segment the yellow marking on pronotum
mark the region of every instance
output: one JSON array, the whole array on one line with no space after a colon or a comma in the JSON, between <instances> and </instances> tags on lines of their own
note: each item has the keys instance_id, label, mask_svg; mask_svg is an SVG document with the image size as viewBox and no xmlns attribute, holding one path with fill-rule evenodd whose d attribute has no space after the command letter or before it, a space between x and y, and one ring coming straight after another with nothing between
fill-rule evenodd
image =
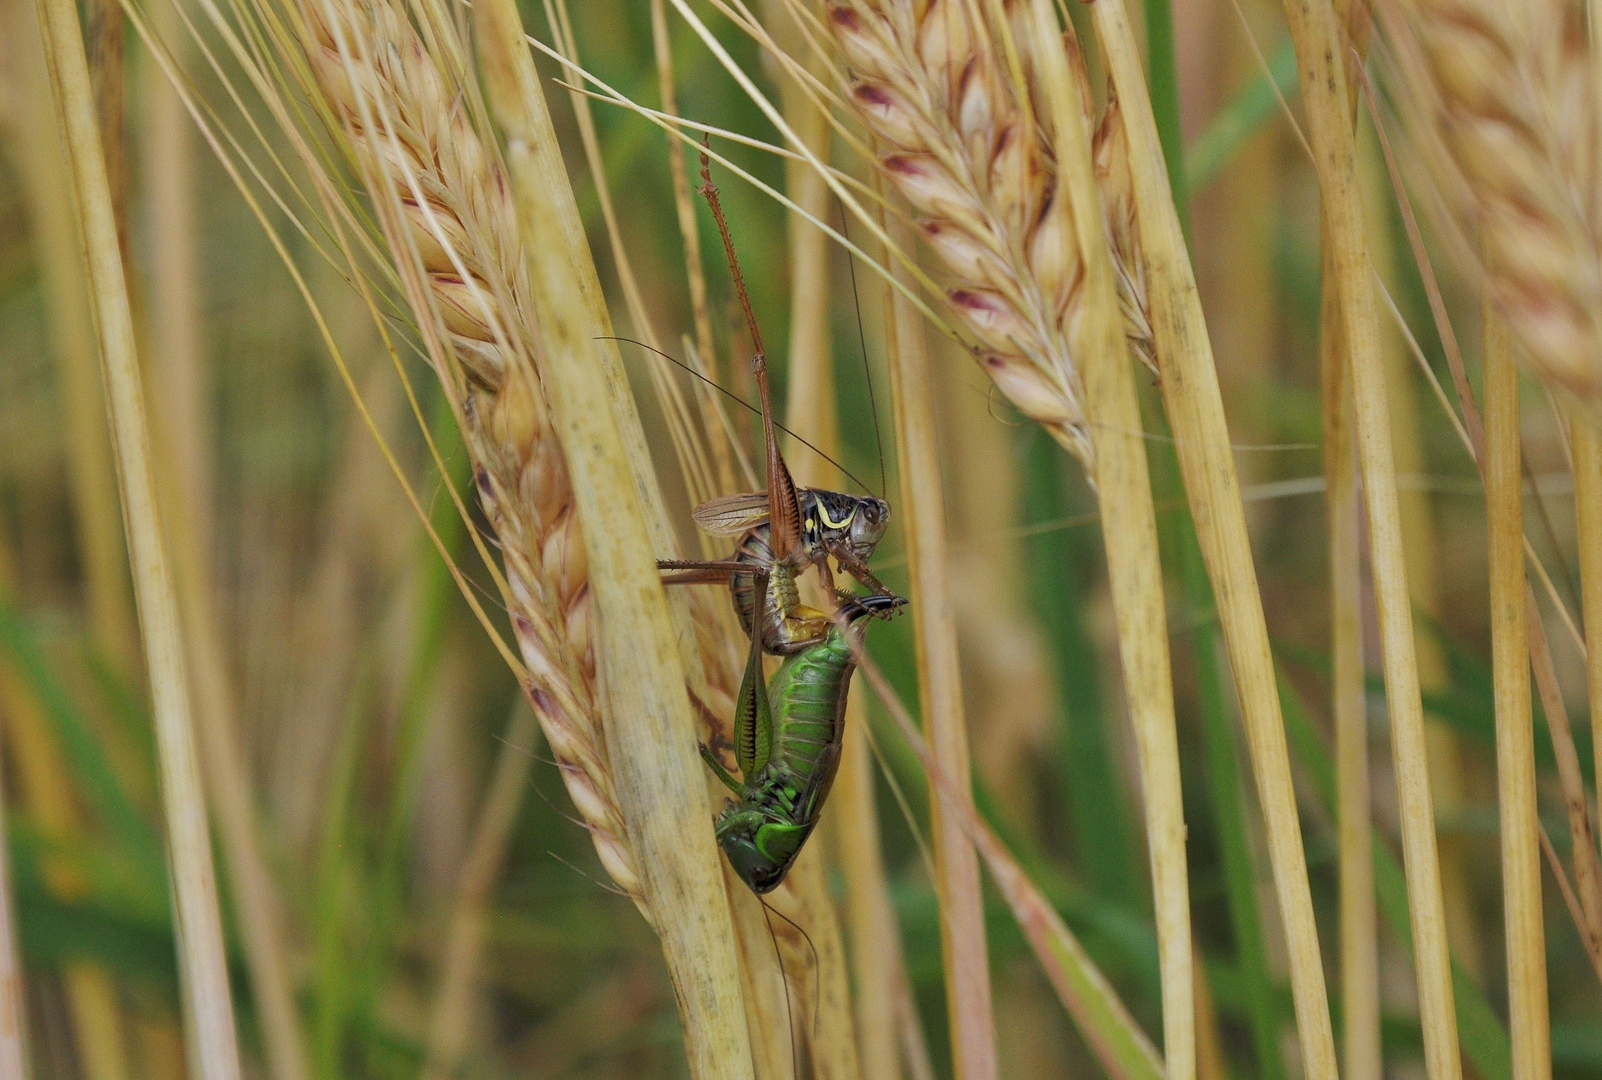
<instances>
[{"instance_id":1,"label":"yellow marking on pronotum","mask_svg":"<svg viewBox=\"0 0 1602 1080\"><path fill-rule=\"evenodd\" d=\"M829 516L826 509L820 502L817 508L820 517L828 527L835 529L843 528L849 523L856 513L855 507L849 512L839 521L832 520Z\"/></svg>"}]
</instances>

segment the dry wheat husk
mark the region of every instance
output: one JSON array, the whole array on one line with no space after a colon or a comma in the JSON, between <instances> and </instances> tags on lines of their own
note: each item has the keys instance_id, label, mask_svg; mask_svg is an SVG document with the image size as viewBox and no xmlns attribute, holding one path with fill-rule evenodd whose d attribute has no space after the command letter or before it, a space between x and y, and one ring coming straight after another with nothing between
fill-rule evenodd
<instances>
[{"instance_id":1,"label":"dry wheat husk","mask_svg":"<svg viewBox=\"0 0 1602 1080\"><path fill-rule=\"evenodd\" d=\"M1058 189L1057 167L1037 119L1028 57L1011 54L1011 43L1029 41L1029 32L975 18L976 7L954 0L924 3L846 0L829 6L829 20L847 69L850 99L859 118L881 145L878 163L912 209L920 233L950 271L945 300L978 342L977 354L990 377L1009 399L1090 467L1094 456L1080 369L1070 350L1082 302L1084 274L1074 244L1062 242L1068 215L1050 212ZM1117 266L1130 338L1137 354L1150 364L1149 336L1139 300L1142 282ZM1019 4L995 5L1014 20L1021 18ZM1103 123L1099 141L1117 128Z\"/></svg>"},{"instance_id":2,"label":"dry wheat husk","mask_svg":"<svg viewBox=\"0 0 1602 1080\"><path fill-rule=\"evenodd\" d=\"M474 466L478 496L502 550L510 619L528 676L525 688L568 789L608 873L648 917L638 870L615 795L598 706L586 556L566 463L557 441L530 341L531 312L525 266L507 177L497 155L481 140L462 89L447 75L403 13L385 2L311 3L304 4L304 43L312 72L340 127L374 200L424 337L447 347L427 350L454 408Z\"/></svg>"},{"instance_id":3,"label":"dry wheat husk","mask_svg":"<svg viewBox=\"0 0 1602 1080\"><path fill-rule=\"evenodd\" d=\"M1474 241L1456 245L1484 274L1486 287L1535 373L1550 385L1567 390L1594 409L1602 400L1602 244L1598 213L1597 168L1599 102L1582 3L1571 0L1396 0L1383 9L1404 92L1400 97L1446 207L1469 237L1477 236L1485 257L1478 261Z\"/></svg>"}]
</instances>

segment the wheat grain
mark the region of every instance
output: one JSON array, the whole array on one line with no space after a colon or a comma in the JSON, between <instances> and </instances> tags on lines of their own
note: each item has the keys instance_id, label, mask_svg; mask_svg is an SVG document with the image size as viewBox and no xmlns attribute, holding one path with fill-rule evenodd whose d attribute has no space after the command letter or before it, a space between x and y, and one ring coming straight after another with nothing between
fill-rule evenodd
<instances>
[{"instance_id":1,"label":"wheat grain","mask_svg":"<svg viewBox=\"0 0 1602 1080\"><path fill-rule=\"evenodd\" d=\"M305 49L318 86L335 114L376 204L402 279L424 334L448 341L449 349L428 350L457 415L474 467L478 495L503 553L510 619L528 675L527 692L568 790L608 873L648 917L638 870L615 796L598 707L586 557L566 464L556 438L530 340L528 286L514 208L504 170L479 133L465 96L402 12L385 2L306 3ZM400 213L386 214L385 190Z\"/></svg>"}]
</instances>

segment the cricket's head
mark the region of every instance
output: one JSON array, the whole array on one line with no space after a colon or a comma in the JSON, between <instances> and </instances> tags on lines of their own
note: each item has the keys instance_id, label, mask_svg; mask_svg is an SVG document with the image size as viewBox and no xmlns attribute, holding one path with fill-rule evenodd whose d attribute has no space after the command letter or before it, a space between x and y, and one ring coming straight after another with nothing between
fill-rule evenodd
<instances>
[{"instance_id":1,"label":"cricket's head","mask_svg":"<svg viewBox=\"0 0 1602 1080\"><path fill-rule=\"evenodd\" d=\"M890 512L888 502L873 496L859 497L860 506L851 525L850 544L854 553L864 562L869 558L884 537L888 527Z\"/></svg>"},{"instance_id":2,"label":"cricket's head","mask_svg":"<svg viewBox=\"0 0 1602 1080\"><path fill-rule=\"evenodd\" d=\"M876 497L815 489L810 489L804 508L807 528L823 548L846 563L864 566L886 533L890 511L887 502Z\"/></svg>"},{"instance_id":3,"label":"cricket's head","mask_svg":"<svg viewBox=\"0 0 1602 1080\"><path fill-rule=\"evenodd\" d=\"M771 891L781 884L810 832L810 827L775 820L759 812L730 802L719 817L716 828L716 837L737 876L758 896Z\"/></svg>"}]
</instances>

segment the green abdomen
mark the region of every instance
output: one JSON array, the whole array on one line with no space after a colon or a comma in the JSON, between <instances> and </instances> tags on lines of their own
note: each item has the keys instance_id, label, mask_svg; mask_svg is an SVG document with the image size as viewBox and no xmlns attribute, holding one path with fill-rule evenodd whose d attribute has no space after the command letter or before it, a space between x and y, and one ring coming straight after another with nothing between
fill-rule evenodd
<instances>
[{"instance_id":1,"label":"green abdomen","mask_svg":"<svg viewBox=\"0 0 1602 1080\"><path fill-rule=\"evenodd\" d=\"M839 761L844 729L847 694L855 664L849 648L837 627L831 627L825 640L787 659L770 683L769 694L776 728L771 761L783 767L796 782L795 810L801 822L814 817L829 792Z\"/></svg>"}]
</instances>

